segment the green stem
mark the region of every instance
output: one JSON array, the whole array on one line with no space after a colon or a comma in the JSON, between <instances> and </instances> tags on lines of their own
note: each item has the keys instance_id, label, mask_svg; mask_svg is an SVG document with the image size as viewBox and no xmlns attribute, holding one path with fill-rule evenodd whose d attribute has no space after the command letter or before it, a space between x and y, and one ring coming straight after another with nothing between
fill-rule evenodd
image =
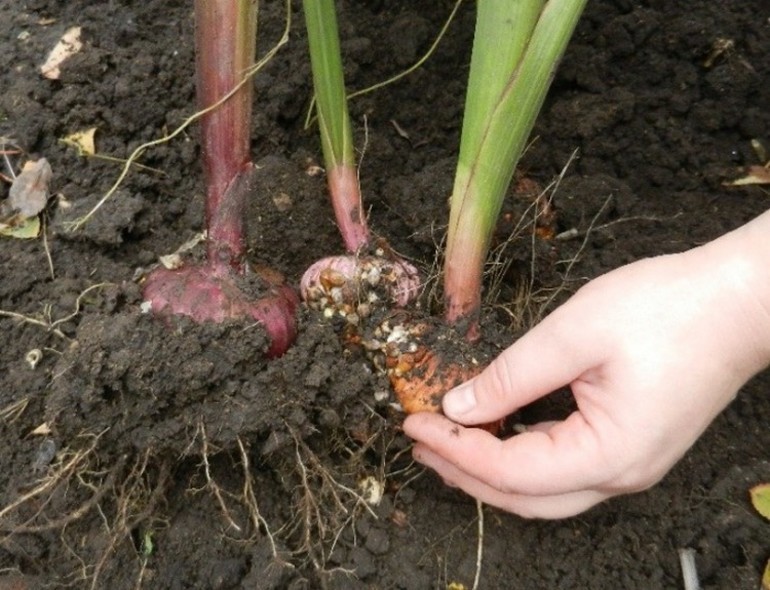
<instances>
[{"instance_id":1,"label":"green stem","mask_svg":"<svg viewBox=\"0 0 770 590\"><path fill-rule=\"evenodd\" d=\"M350 119L347 102L334 0L303 0L313 76L318 122L330 194L338 227L349 252L355 252L369 243L369 232L363 208L357 172Z\"/></svg>"},{"instance_id":2,"label":"green stem","mask_svg":"<svg viewBox=\"0 0 770 590\"><path fill-rule=\"evenodd\" d=\"M541 107L558 63L574 30L587 0L485 0L479 2L459 155L451 203L444 271L445 319L465 331L469 339L477 338L483 268L493 230L514 171Z\"/></svg>"}]
</instances>

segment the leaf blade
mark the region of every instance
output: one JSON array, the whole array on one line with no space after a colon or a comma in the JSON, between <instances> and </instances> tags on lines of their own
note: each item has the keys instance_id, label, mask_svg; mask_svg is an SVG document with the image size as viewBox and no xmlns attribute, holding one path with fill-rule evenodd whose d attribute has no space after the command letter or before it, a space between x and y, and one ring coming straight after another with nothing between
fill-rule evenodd
<instances>
[{"instance_id":1,"label":"leaf blade","mask_svg":"<svg viewBox=\"0 0 770 590\"><path fill-rule=\"evenodd\" d=\"M766 519L770 520L770 483L764 483L754 486L749 490L750 494L751 502L756 511Z\"/></svg>"}]
</instances>

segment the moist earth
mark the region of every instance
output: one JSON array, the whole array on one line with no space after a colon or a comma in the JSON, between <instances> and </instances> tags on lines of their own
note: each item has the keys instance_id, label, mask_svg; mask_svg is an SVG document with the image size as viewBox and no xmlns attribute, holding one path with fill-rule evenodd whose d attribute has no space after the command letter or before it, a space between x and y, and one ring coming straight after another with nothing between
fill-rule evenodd
<instances>
[{"instance_id":1,"label":"moist earth","mask_svg":"<svg viewBox=\"0 0 770 590\"><path fill-rule=\"evenodd\" d=\"M264 360L265 337L259 326L162 323L141 312L141 274L203 230L203 190L197 130L193 125L170 141L147 150L110 199L78 230L71 227L109 191L131 151L174 130L194 113L192 2L180 1L1 0L0 47L6 66L0 73L0 129L6 178L28 158L46 157L54 171L42 238L0 238L0 539L0 588L448 588L471 587L477 574L480 588L681 588L678 549L694 548L702 586L711 589L756 588L770 553L770 525L750 508L748 488L769 479L770 374L756 376L663 482L646 492L609 501L578 517L554 522L530 521L482 507L413 463L385 377L339 341L337 326L305 309L300 310L298 341L282 359ZM768 193L760 186L728 187L747 165L763 164L770 145L770 14L764 1L590 1L552 86L495 234L483 315L483 348L494 355L593 276L640 258L686 250L736 227L767 209ZM351 101L366 206L373 230L432 277L437 275L457 148L473 27L473 5L464 3L433 55L412 74ZM295 284L313 260L342 250L326 194L316 129L304 126L312 92L299 2L294 2L289 40L257 76L252 149L261 172L249 209L249 250L254 261L271 264ZM337 3L349 88L365 88L405 70L427 52L453 7L449 2L358 0ZM43 79L38 69L63 32L80 25L84 48L64 64L59 80ZM260 53L264 55L282 36L286 5L272 0L260 6ZM564 417L573 407L564 390L520 411L514 421ZM96 157L83 157L60 139L96 127ZM440 314L435 278L422 299L422 312ZM534 219L548 201L556 216L546 231L534 231ZM544 187L546 198L533 199L531 187ZM10 185L0 180L1 199Z\"/></svg>"}]
</instances>

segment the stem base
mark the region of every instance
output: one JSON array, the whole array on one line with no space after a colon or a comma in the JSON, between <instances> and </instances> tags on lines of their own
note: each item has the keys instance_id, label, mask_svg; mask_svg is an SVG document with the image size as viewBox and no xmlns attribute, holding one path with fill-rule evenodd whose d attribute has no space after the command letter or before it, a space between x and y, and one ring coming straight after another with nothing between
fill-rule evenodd
<instances>
[{"instance_id":1,"label":"stem base","mask_svg":"<svg viewBox=\"0 0 770 590\"><path fill-rule=\"evenodd\" d=\"M240 285L244 280L227 264L206 263L201 265L187 265L177 269L157 268L148 275L143 285L144 300L150 302L152 312L160 316L177 315L185 316L197 322L221 322L233 319L250 319L261 323L267 332L271 343L265 354L270 358L281 356L293 342L297 332L295 315L298 299L293 289L269 276L260 277L268 293L257 298L243 289Z\"/></svg>"}]
</instances>

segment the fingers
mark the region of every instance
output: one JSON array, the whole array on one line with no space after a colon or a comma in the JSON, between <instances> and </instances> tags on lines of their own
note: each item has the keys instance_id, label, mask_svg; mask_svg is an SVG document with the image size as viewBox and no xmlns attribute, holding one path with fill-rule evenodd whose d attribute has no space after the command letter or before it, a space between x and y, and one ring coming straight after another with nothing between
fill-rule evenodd
<instances>
[{"instance_id":1,"label":"fingers","mask_svg":"<svg viewBox=\"0 0 770 590\"><path fill-rule=\"evenodd\" d=\"M533 496L565 494L592 488L599 488L613 478L615 473L602 452L596 435L580 414L576 412L562 422L556 424L546 432L532 431L501 440L481 429L463 427L435 414L416 414L408 417L404 424L404 430L407 435L423 443L415 447L415 458L422 462L423 458L442 457L447 464L453 465L472 478L484 482L501 493Z\"/></svg>"},{"instance_id":2,"label":"fingers","mask_svg":"<svg viewBox=\"0 0 770 590\"><path fill-rule=\"evenodd\" d=\"M475 378L447 393L442 401L444 413L453 420L465 424L478 424L490 422L508 415L517 409L581 377L588 369L599 364L596 342L586 334L583 338L580 330L568 319L576 315L564 317L562 307L525 335L506 350Z\"/></svg>"},{"instance_id":3,"label":"fingers","mask_svg":"<svg viewBox=\"0 0 770 590\"><path fill-rule=\"evenodd\" d=\"M425 445L417 445L414 452L419 461L432 469L449 484L480 500L485 503L527 518L557 519L576 515L607 499L610 495L593 490L586 490L563 494L540 496L504 493L471 476L433 452Z\"/></svg>"}]
</instances>

